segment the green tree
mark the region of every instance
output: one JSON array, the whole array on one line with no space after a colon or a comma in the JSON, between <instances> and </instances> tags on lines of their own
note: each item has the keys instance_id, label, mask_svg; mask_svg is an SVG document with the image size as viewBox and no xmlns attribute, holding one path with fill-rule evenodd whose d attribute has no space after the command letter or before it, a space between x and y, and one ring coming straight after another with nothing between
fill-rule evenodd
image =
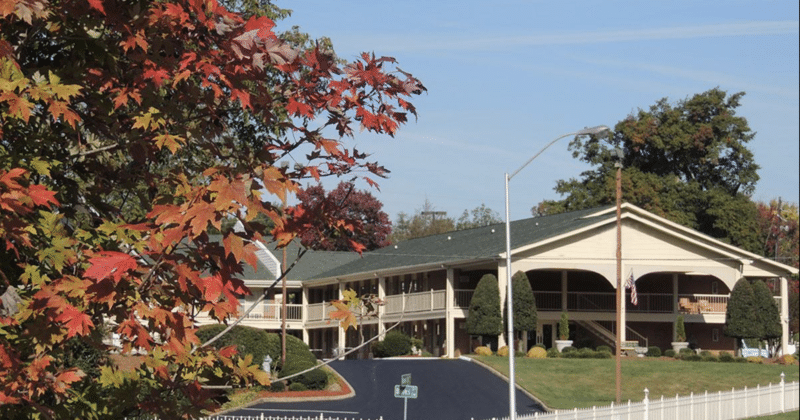
<instances>
[{"instance_id":1,"label":"green tree","mask_svg":"<svg viewBox=\"0 0 800 420\"><path fill-rule=\"evenodd\" d=\"M437 212L434 205L426 199L422 207L416 210L413 215L403 212L399 213L393 227L390 237L391 242L395 243L405 240L417 238L454 231L485 226L503 222L497 213L483 204L469 211L465 209L457 221L447 216L445 212Z\"/></svg>"},{"instance_id":2,"label":"green tree","mask_svg":"<svg viewBox=\"0 0 800 420\"><path fill-rule=\"evenodd\" d=\"M768 341L773 346L774 340L779 339L782 335L779 309L775 299L767 284L763 281L758 280L752 284L753 294L753 302L754 312L759 330L759 334L757 338Z\"/></svg>"},{"instance_id":3,"label":"green tree","mask_svg":"<svg viewBox=\"0 0 800 420\"><path fill-rule=\"evenodd\" d=\"M758 323L755 304L755 297L752 285L747 279L741 278L734 286L726 310L726 319L724 333L725 335L739 339L757 338L761 336L761 329Z\"/></svg>"},{"instance_id":4,"label":"green tree","mask_svg":"<svg viewBox=\"0 0 800 420\"><path fill-rule=\"evenodd\" d=\"M466 321L467 327L467 332L471 335L476 335L496 337L502 333L502 326L503 324L500 305L500 296L497 278L491 274L486 274L480 280L475 290L469 305L468 314Z\"/></svg>"},{"instance_id":5,"label":"green tree","mask_svg":"<svg viewBox=\"0 0 800 420\"><path fill-rule=\"evenodd\" d=\"M538 314L535 299L530 282L526 274L519 270L512 278L513 307L515 340L519 338L519 333L523 333L536 330ZM503 306L505 331L507 330L507 304Z\"/></svg>"},{"instance_id":6,"label":"green tree","mask_svg":"<svg viewBox=\"0 0 800 420\"><path fill-rule=\"evenodd\" d=\"M494 224L502 223L502 220L497 212L488 207L484 203L470 211L464 210L464 211L457 221L455 226L456 230L461 230L486 226Z\"/></svg>"},{"instance_id":7,"label":"green tree","mask_svg":"<svg viewBox=\"0 0 800 420\"><path fill-rule=\"evenodd\" d=\"M595 167L582 173L580 179L560 180L554 189L565 199L542 202L531 211L535 214L549 214L611 204L615 202L615 165L618 161L614 150L617 146L624 151L622 180L623 199L656 214L753 252L758 252L763 248L758 242L755 204L749 199L759 178L757 172L759 168L747 146L754 136L745 118L735 115L744 93L728 94L716 88L672 104L664 97L648 110L641 110L616 124L613 136L608 143L595 137L585 140L577 138L570 144L573 156Z\"/></svg>"}]
</instances>

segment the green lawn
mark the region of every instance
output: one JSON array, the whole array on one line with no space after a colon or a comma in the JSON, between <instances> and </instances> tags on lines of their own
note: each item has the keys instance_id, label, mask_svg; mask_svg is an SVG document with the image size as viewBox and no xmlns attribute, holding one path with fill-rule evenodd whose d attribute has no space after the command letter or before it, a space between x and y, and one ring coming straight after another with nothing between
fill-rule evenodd
<instances>
[{"instance_id":1,"label":"green lawn","mask_svg":"<svg viewBox=\"0 0 800 420\"><path fill-rule=\"evenodd\" d=\"M742 363L724 363L679 361L671 359L623 358L622 363L622 400L641 401L644 397L644 389L649 388L651 399L694 393L725 391L779 382L781 372L785 372L787 383L800 379L800 368L796 365L789 366ZM516 381L552 409L581 408L608 404L615 399L615 359L543 359L515 358ZM507 376L508 372L508 358L491 356L473 356Z\"/></svg>"}]
</instances>

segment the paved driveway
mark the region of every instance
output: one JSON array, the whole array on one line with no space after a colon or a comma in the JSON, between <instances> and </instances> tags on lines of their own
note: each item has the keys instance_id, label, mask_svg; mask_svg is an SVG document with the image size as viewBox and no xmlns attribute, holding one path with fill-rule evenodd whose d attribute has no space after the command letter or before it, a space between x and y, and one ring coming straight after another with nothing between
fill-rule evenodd
<instances>
[{"instance_id":1,"label":"paved driveway","mask_svg":"<svg viewBox=\"0 0 800 420\"><path fill-rule=\"evenodd\" d=\"M382 416L384 420L403 420L404 399L394 397L394 386L400 383L401 375L411 373L412 384L418 386L418 399L408 399L408 420L417 419L458 420L483 419L508 415L508 383L475 363L463 360L433 360L393 359L389 360L353 360L332 362L331 366L347 380L356 392L356 397L335 401L260 404L229 414L238 415L268 415L308 416L323 413L327 416L377 420ZM540 405L518 390L516 397L519 415L542 411Z\"/></svg>"}]
</instances>

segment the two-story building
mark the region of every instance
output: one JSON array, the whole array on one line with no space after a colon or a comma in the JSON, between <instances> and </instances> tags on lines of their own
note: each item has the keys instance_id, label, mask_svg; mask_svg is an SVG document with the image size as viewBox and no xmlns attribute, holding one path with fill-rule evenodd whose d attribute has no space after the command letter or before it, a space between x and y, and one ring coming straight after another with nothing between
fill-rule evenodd
<instances>
[{"instance_id":1,"label":"two-story building","mask_svg":"<svg viewBox=\"0 0 800 420\"><path fill-rule=\"evenodd\" d=\"M243 324L271 330L281 329L281 301L287 301L287 329L301 338L325 358L357 345L360 339L354 331L346 332L328 319L329 301L338 298L343 290L352 289L361 294L372 293L385 301L377 316L362 321L365 338L383 333L387 327L399 322L401 330L423 340L425 350L435 355L454 356L457 349L462 353L470 352L476 343L466 331L465 322L471 297L479 279L489 272L498 278L501 302L505 302L506 279L505 225L500 224L404 241L363 255L343 252L307 251L298 261L299 247L290 245L285 251L266 246L259 253L260 269L246 274L245 282L257 297L273 283L281 269L294 264L288 275L285 295L278 284L267 301L251 312ZM741 278L767 280L775 285L783 330L782 349L788 346L788 278L799 273L797 269L737 248L628 204L623 204L621 220L622 238L622 272L625 278L634 277L639 304L633 305L627 289L621 307L623 340L637 341L640 346L654 345L666 350L674 339L674 326L677 315L684 315L688 340L704 350L735 350L736 342L723 334L726 308L732 287ZM528 347L538 342L552 348L561 312L567 312L571 323L571 338L577 343L614 345L616 324L616 215L614 206L515 221L511 223L511 272L525 271L535 294L539 327L529 336ZM242 298L243 307L254 301L255 297Z\"/></svg>"}]
</instances>

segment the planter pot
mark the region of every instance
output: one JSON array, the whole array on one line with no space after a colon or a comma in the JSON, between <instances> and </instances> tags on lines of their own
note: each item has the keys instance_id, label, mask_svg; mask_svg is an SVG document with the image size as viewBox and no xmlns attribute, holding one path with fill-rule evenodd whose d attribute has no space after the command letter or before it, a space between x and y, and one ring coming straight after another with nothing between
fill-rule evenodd
<instances>
[{"instance_id":1,"label":"planter pot","mask_svg":"<svg viewBox=\"0 0 800 420\"><path fill-rule=\"evenodd\" d=\"M676 354L679 354L681 349L686 348L688 348L689 344L688 342L671 342L672 347Z\"/></svg>"},{"instance_id":2,"label":"planter pot","mask_svg":"<svg viewBox=\"0 0 800 420\"><path fill-rule=\"evenodd\" d=\"M560 352L566 347L572 346L573 342L572 340L555 340L556 347L559 352Z\"/></svg>"}]
</instances>

